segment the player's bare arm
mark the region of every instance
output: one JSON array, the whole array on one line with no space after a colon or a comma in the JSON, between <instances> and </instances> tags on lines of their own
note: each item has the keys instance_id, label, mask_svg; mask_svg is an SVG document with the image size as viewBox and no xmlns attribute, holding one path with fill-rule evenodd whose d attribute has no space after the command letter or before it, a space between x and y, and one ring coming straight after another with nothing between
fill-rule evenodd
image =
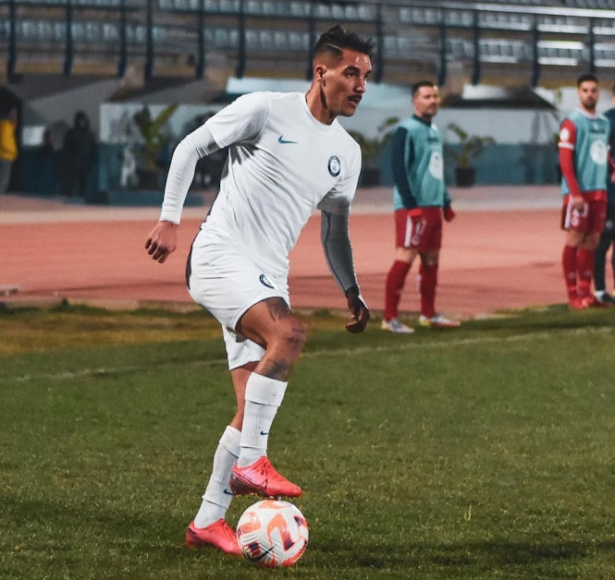
<instances>
[{"instance_id":1,"label":"player's bare arm","mask_svg":"<svg viewBox=\"0 0 615 580\"><path fill-rule=\"evenodd\" d=\"M145 245L149 255L156 261L160 263L164 263L169 255L176 250L176 245L178 224L167 221L159 221L149 235Z\"/></svg>"}]
</instances>

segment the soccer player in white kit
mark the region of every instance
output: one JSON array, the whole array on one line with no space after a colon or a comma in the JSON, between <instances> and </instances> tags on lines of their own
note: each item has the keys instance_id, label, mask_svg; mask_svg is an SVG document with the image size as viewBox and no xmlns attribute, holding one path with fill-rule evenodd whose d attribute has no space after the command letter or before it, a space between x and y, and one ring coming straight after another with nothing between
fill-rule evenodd
<instances>
[{"instance_id":1,"label":"soccer player in white kit","mask_svg":"<svg viewBox=\"0 0 615 580\"><path fill-rule=\"evenodd\" d=\"M276 471L267 458L268 434L286 389L289 370L297 360L306 340L306 326L291 313L288 292L288 256L306 222L317 207L321 212L321 240L331 272L345 294L353 320L345 326L350 333L362 333L371 315L359 292L348 233L348 215L361 170L360 148L335 119L339 116L353 116L361 100L371 68L372 42L336 26L322 35L313 50L313 81L307 93L254 93L240 97L180 142L174 153L168 175L160 220L149 236L145 246L153 259L161 263L176 249L176 235L183 205L198 159L229 146L229 155L216 199L192 246L187 268L187 282L192 298L213 314L222 326L237 403L237 412L223 434L215 453L212 472L200 509L186 531L186 545L194 547L210 544L230 554L240 554L234 531L224 519L233 495L255 493L264 496L299 496L302 490Z\"/></svg>"}]
</instances>

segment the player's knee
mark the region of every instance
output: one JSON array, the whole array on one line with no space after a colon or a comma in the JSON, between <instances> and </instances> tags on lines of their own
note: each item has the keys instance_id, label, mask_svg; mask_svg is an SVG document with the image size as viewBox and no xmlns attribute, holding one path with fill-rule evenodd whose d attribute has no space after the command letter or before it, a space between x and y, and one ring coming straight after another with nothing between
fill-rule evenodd
<instances>
[{"instance_id":1,"label":"player's knee","mask_svg":"<svg viewBox=\"0 0 615 580\"><path fill-rule=\"evenodd\" d=\"M294 358L298 357L305 344L307 335L307 328L305 324L293 317L280 333L278 339L279 347L283 349L287 353Z\"/></svg>"},{"instance_id":2,"label":"player's knee","mask_svg":"<svg viewBox=\"0 0 615 580\"><path fill-rule=\"evenodd\" d=\"M582 248L587 250L594 251L598 246L600 238L598 233L598 235L591 234L586 237L583 241L581 245Z\"/></svg>"},{"instance_id":3,"label":"player's knee","mask_svg":"<svg viewBox=\"0 0 615 580\"><path fill-rule=\"evenodd\" d=\"M420 255L422 265L425 267L436 266L439 261L439 254L435 253L427 253Z\"/></svg>"}]
</instances>

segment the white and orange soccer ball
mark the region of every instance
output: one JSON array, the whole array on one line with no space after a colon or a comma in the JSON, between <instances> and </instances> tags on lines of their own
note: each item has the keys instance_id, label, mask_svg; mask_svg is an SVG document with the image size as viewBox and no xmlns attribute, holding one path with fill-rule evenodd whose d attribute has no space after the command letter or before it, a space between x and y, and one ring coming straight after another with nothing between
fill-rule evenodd
<instances>
[{"instance_id":1,"label":"white and orange soccer ball","mask_svg":"<svg viewBox=\"0 0 615 580\"><path fill-rule=\"evenodd\" d=\"M258 502L246 509L240 518L237 527L237 539L245 557L256 565L269 568L290 566L297 562L306 550L309 534L306 519L298 508L289 502L270 499L266 499Z\"/></svg>"}]
</instances>

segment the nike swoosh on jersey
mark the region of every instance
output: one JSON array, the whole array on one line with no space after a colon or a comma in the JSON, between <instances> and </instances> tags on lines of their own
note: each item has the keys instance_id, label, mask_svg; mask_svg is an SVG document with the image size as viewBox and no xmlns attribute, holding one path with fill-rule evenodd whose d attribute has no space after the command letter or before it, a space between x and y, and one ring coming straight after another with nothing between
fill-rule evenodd
<instances>
[{"instance_id":1,"label":"nike swoosh on jersey","mask_svg":"<svg viewBox=\"0 0 615 580\"><path fill-rule=\"evenodd\" d=\"M282 144L297 144L297 142L289 140L284 139L283 135L280 135L278 139L278 142Z\"/></svg>"}]
</instances>

